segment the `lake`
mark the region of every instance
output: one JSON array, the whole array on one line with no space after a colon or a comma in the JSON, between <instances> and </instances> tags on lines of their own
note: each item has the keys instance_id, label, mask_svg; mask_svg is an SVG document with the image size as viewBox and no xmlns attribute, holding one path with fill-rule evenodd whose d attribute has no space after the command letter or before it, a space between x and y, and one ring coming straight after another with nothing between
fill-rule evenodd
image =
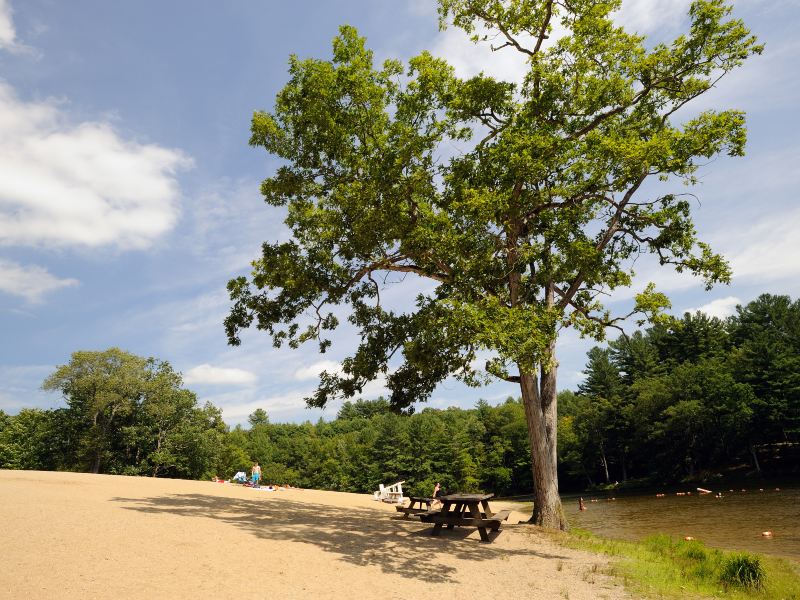
<instances>
[{"instance_id":1,"label":"lake","mask_svg":"<svg viewBox=\"0 0 800 600\"><path fill-rule=\"evenodd\" d=\"M691 495L679 496L673 491L662 497L656 497L654 492L647 495L616 495L616 500L607 500L605 496L583 494L587 511L578 511L578 496L564 496L563 501L570 525L610 538L639 540L659 532L680 537L690 536L710 546L731 550L744 550L782 556L800 562L800 487L795 485L788 487L756 489L719 490L723 497L719 499L713 494L699 495L693 487ZM774 532L772 537L761 536L764 531Z\"/></svg>"}]
</instances>

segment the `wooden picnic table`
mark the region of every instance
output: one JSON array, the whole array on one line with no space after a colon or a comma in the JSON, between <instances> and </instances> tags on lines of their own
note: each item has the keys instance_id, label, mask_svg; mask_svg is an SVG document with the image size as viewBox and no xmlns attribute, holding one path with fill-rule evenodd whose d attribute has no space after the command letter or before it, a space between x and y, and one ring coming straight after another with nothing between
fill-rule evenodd
<instances>
[{"instance_id":1,"label":"wooden picnic table","mask_svg":"<svg viewBox=\"0 0 800 600\"><path fill-rule=\"evenodd\" d=\"M487 530L498 531L502 522L508 518L510 511L506 510L495 514L491 511L488 501L494 494L451 494L438 498L442 503L441 509L433 510L419 514L421 521L435 523L431 535L438 535L445 524L449 530L456 526L472 526L478 529L482 541L486 542L490 541Z\"/></svg>"},{"instance_id":2,"label":"wooden picnic table","mask_svg":"<svg viewBox=\"0 0 800 600\"><path fill-rule=\"evenodd\" d=\"M404 519L408 519L410 515L417 515L430 511L433 500L433 498L426 497L410 496L409 498L410 502L408 506L396 506L396 511L404 513ZM413 507L418 503L418 508ZM423 508L423 504L426 506Z\"/></svg>"}]
</instances>

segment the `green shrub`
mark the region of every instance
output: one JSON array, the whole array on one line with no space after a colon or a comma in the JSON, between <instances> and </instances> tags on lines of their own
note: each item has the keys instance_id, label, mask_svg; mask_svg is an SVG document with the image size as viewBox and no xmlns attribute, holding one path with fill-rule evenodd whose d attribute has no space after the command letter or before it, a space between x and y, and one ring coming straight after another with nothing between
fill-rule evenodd
<instances>
[{"instance_id":1,"label":"green shrub","mask_svg":"<svg viewBox=\"0 0 800 600\"><path fill-rule=\"evenodd\" d=\"M753 589L763 589L766 577L765 572L760 560L757 556L747 553L738 553L730 555L723 563L720 579L724 584Z\"/></svg>"}]
</instances>

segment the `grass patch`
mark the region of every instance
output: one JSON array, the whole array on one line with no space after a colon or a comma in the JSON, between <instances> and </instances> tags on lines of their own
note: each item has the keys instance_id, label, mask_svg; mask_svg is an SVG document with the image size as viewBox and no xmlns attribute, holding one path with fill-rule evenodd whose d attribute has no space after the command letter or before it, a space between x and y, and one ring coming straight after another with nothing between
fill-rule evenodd
<instances>
[{"instance_id":1,"label":"grass patch","mask_svg":"<svg viewBox=\"0 0 800 600\"><path fill-rule=\"evenodd\" d=\"M592 551L613 557L611 574L622 579L628 589L642 596L657 598L729 598L733 599L756 598L767 600L800 600L800 572L797 565L783 559L748 553L729 552L707 547L698 541L686 541L659 534L640 542L634 542L601 538L583 530L574 530L569 533L554 533L556 540L569 547Z\"/></svg>"}]
</instances>

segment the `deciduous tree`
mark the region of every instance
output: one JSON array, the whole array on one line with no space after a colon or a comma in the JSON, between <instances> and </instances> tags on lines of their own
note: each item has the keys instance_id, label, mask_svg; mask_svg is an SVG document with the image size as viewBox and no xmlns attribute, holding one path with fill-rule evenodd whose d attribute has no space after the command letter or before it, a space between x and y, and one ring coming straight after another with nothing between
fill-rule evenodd
<instances>
[{"instance_id":1,"label":"deciduous tree","mask_svg":"<svg viewBox=\"0 0 800 600\"><path fill-rule=\"evenodd\" d=\"M286 207L291 241L264 244L251 276L233 279L228 286L233 305L225 324L230 344L239 344L239 332L253 324L292 348L314 339L325 352L339 323L333 307L349 305L349 322L360 331L360 345L338 373L324 373L309 405L322 406L334 398L356 396L370 380L386 375L392 405L399 410L426 399L440 381L453 375L472 385L485 381L473 368L478 351L490 352L487 373L519 385L527 420L535 498L532 521L555 529L568 526L559 500L556 469L557 416L556 339L564 327L601 340L605 329L636 313L652 320L669 301L649 285L627 315L611 315L601 303L601 294L632 283L632 260L650 252L661 262L703 277L708 285L729 279L727 263L696 237L688 200L679 193L658 193L644 184L649 178L694 183L698 166L716 154L742 155L745 142L744 114L735 110L689 114L681 110L761 47L722 0L697 0L691 5L689 31L668 43L648 44L642 36L624 31L613 20L620 0L439 0L441 24L451 23L499 51L521 53L528 70L518 82L505 82L484 73L462 81L445 61L425 52L403 65L393 59L376 68L371 52L353 27L343 27L333 43L333 60L290 58L290 80L278 94L273 111L254 114L251 141L284 161L260 188L269 204ZM403 282L415 291L416 305L401 313L380 303L383 286ZM431 282L420 292L419 280Z\"/></svg>"}]
</instances>

